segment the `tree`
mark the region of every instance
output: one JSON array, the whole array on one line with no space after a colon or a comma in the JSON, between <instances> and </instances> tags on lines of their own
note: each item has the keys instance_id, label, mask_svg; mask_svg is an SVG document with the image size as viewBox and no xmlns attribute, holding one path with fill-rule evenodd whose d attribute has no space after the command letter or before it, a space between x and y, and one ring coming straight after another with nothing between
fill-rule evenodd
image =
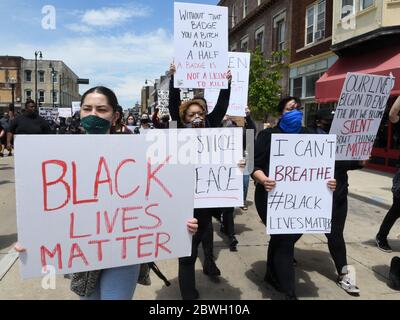
<instances>
[{"instance_id":1,"label":"tree","mask_svg":"<svg viewBox=\"0 0 400 320\"><path fill-rule=\"evenodd\" d=\"M276 115L277 113L276 107L281 97L282 89L278 81L282 78L282 69L288 65L282 62L284 57L289 53L286 51L273 52L269 59L265 59L258 47L251 55L249 86L249 95L248 102L252 115L255 120L263 120L266 113Z\"/></svg>"}]
</instances>

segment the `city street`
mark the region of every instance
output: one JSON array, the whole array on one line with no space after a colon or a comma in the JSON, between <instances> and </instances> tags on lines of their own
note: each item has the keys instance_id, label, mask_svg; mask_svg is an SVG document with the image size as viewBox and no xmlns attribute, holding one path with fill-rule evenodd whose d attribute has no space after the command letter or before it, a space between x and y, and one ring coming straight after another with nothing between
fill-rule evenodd
<instances>
[{"instance_id":1,"label":"city street","mask_svg":"<svg viewBox=\"0 0 400 320\"><path fill-rule=\"evenodd\" d=\"M343 300L352 299L386 299L395 300L400 299L400 292L392 290L386 284L388 276L390 259L400 253L400 222L395 226L390 234L389 241L395 251L391 254L383 253L376 248L374 239L379 226L391 203L391 175L365 170L350 173L350 185L349 210L345 234L348 252L348 262L357 269L357 283L361 291L361 296L357 298L351 297L336 285L336 272L328 251L325 235L311 235L303 236L296 246L295 256L298 263L296 270L297 278L297 293L300 300L305 299ZM268 241L264 227L260 222L253 203L247 212L236 210L236 231L239 242L238 252L230 252L227 241L219 232L219 225L214 222L214 247L217 264L223 275L216 281L209 278L202 273L202 251L196 265L196 280L201 299L230 299L234 300L261 299L282 299L281 295L263 281L266 263L266 253ZM15 202L13 157L5 157L0 159L0 299L78 299L69 289L70 281L62 276L57 277L55 290L42 288L41 279L22 281L19 274L19 261L12 249L17 237ZM180 299L177 274L178 266L177 259L157 263L160 269L171 282L171 286L167 288L155 274L151 273L152 286L138 285L133 299L163 300L168 299ZM253 200L254 187L251 182L248 200Z\"/></svg>"}]
</instances>

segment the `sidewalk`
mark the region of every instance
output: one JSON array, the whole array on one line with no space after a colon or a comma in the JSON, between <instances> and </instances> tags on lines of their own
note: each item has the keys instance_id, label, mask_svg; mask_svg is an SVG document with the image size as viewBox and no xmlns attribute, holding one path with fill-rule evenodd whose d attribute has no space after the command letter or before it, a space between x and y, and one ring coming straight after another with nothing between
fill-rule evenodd
<instances>
[{"instance_id":1,"label":"sidewalk","mask_svg":"<svg viewBox=\"0 0 400 320\"><path fill-rule=\"evenodd\" d=\"M347 242L348 262L356 267L357 275L357 282L362 294L359 298L351 297L336 285L336 272L327 247L325 235L305 235L297 242L295 254L298 264L296 269L297 281L297 293L300 299L356 300L361 299L400 299L400 292L391 290L386 284L391 258L400 253L400 240L396 238L400 231L400 222L395 226L390 236L390 242L395 252L391 254L385 254L376 248L374 240L375 235L391 201L391 176L367 170L350 172L350 185L349 210L345 233L345 238ZM282 299L281 295L264 283L268 238L252 203L246 213L237 208L235 221L237 237L239 242L237 253L230 252L227 241L219 232L219 225L214 221L214 244L217 263L223 274L216 282L202 274L202 248L196 264L196 280L201 299L243 300L254 299ZM78 299L69 289L70 281L61 276L57 277L56 290L46 290L42 288L42 279L22 281L19 275L19 261L15 262L0 282L0 299ZM138 285L133 299L165 300L170 299L180 299L178 280L178 261L175 259L156 263L172 284L168 288L151 272L152 285L147 287ZM7 178L11 182L6 185L0 185L0 211L6 210L15 216L15 202L8 200L13 197L13 178ZM12 159L0 159L0 167L12 167ZM253 200L254 186L251 181L249 192L249 200ZM9 248L3 248L1 252L5 256Z\"/></svg>"}]
</instances>

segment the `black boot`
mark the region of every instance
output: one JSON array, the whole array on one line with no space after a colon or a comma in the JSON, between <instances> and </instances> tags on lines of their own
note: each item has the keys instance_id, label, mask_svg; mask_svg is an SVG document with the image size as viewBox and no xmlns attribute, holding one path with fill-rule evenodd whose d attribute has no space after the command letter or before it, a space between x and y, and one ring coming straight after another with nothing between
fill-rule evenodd
<instances>
[{"instance_id":1,"label":"black boot","mask_svg":"<svg viewBox=\"0 0 400 320\"><path fill-rule=\"evenodd\" d=\"M230 239L230 251L232 252L236 252L238 251L237 248L238 241L235 236L231 236Z\"/></svg>"},{"instance_id":2,"label":"black boot","mask_svg":"<svg viewBox=\"0 0 400 320\"><path fill-rule=\"evenodd\" d=\"M203 269L203 273L209 276L216 277L221 275L221 273L219 269L216 265L213 258L209 257L206 257L204 261Z\"/></svg>"}]
</instances>

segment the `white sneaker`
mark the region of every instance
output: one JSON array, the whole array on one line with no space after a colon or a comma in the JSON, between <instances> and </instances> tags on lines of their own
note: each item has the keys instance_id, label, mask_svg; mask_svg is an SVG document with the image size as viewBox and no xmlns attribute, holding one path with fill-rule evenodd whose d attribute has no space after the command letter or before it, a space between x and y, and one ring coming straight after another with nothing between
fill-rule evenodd
<instances>
[{"instance_id":1,"label":"white sneaker","mask_svg":"<svg viewBox=\"0 0 400 320\"><path fill-rule=\"evenodd\" d=\"M348 272L340 276L336 284L349 294L354 295L358 295L360 294L360 290L356 285L356 280L354 267L350 268L349 269L347 265L343 269L343 270Z\"/></svg>"}]
</instances>

